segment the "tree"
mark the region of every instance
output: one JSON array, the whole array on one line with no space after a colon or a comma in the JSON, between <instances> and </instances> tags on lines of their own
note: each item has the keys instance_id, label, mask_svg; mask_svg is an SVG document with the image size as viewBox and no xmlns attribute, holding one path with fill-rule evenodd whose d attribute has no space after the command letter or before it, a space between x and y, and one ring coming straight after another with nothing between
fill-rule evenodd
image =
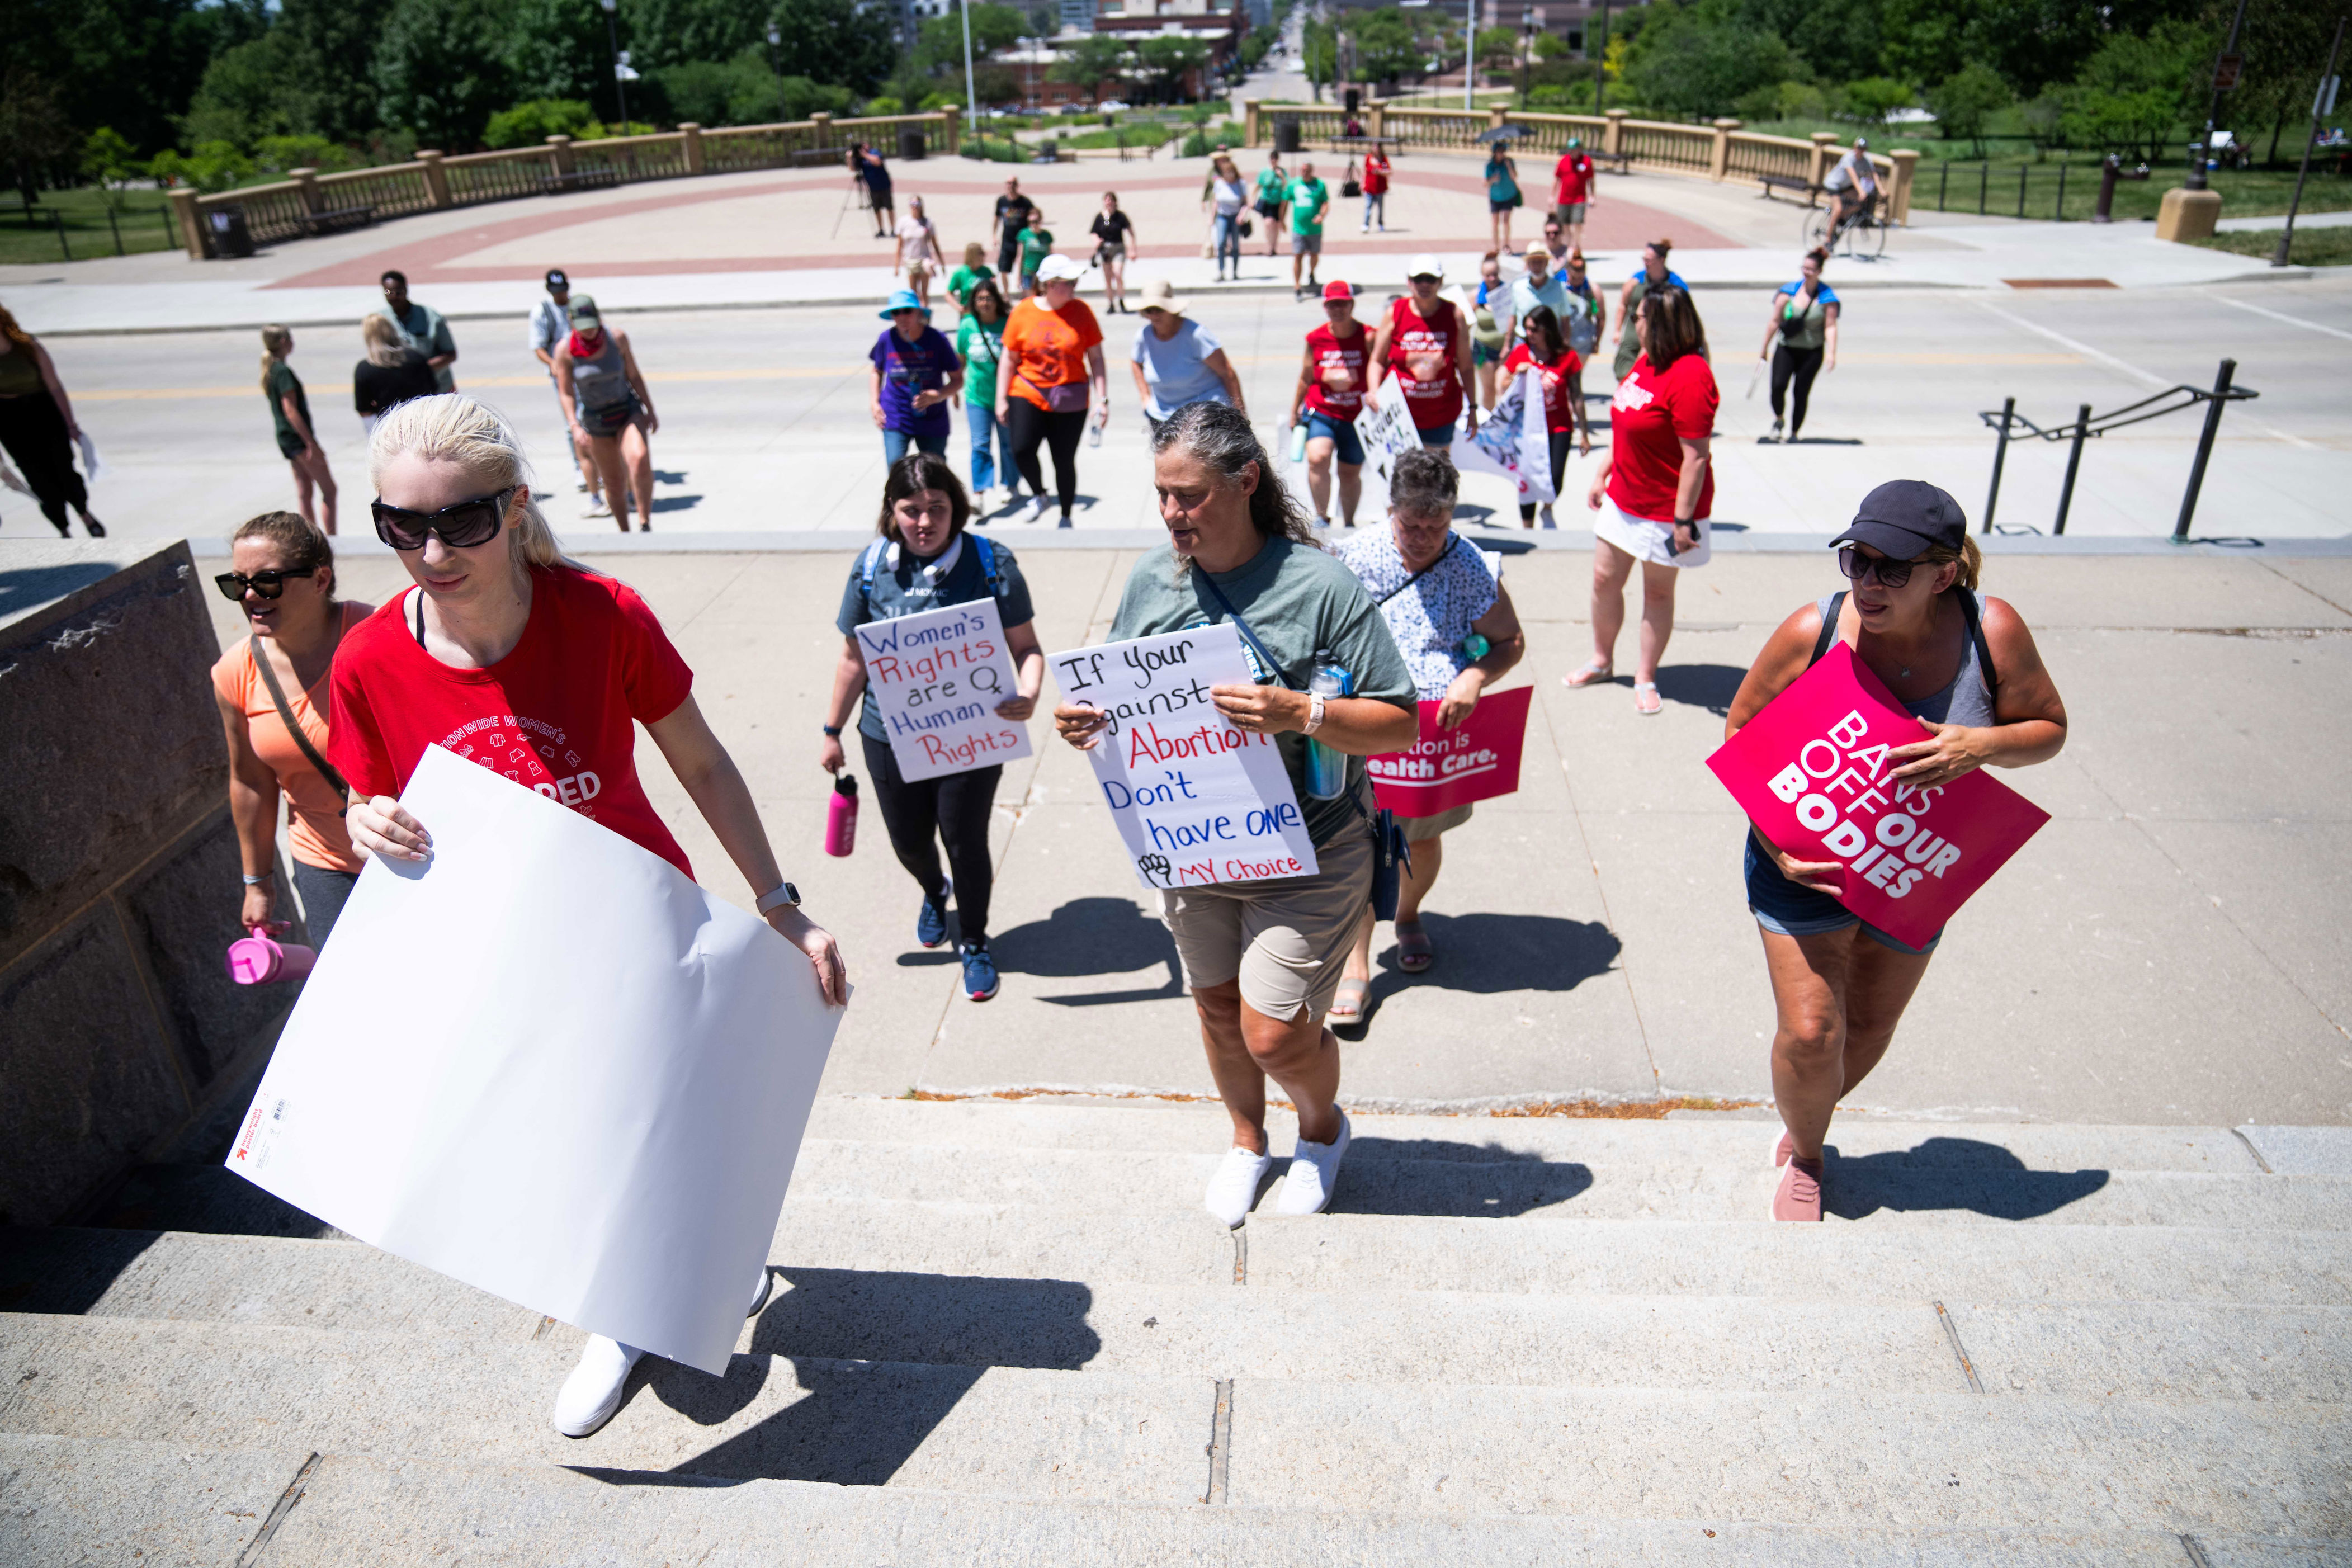
<instances>
[{"instance_id":1,"label":"tree","mask_svg":"<svg viewBox=\"0 0 2352 1568\"><path fill-rule=\"evenodd\" d=\"M1847 83L1843 90L1846 110L1852 117L1872 124L1884 124L1892 111L1915 105L1918 94L1907 84L1886 77L1865 77Z\"/></svg>"},{"instance_id":2,"label":"tree","mask_svg":"<svg viewBox=\"0 0 2352 1568\"><path fill-rule=\"evenodd\" d=\"M542 145L549 135L585 136L597 119L590 104L583 100L535 99L520 103L490 116L483 135L484 144L494 150Z\"/></svg>"},{"instance_id":3,"label":"tree","mask_svg":"<svg viewBox=\"0 0 2352 1568\"><path fill-rule=\"evenodd\" d=\"M39 187L57 173L58 165L79 151L80 143L62 107L60 91L55 84L41 81L21 68L11 68L0 84L0 161L28 207L37 203Z\"/></svg>"},{"instance_id":4,"label":"tree","mask_svg":"<svg viewBox=\"0 0 2352 1568\"><path fill-rule=\"evenodd\" d=\"M776 0L776 19L791 52L788 63L814 81L841 85L862 94L893 69L898 52L892 29L876 26L853 0Z\"/></svg>"},{"instance_id":5,"label":"tree","mask_svg":"<svg viewBox=\"0 0 2352 1568\"><path fill-rule=\"evenodd\" d=\"M1015 47L1027 28L1027 17L1013 6L996 4L980 4L970 6L971 53L974 68L996 51ZM927 71L943 71L961 79L964 61L962 7L952 5L947 15L923 22L916 54Z\"/></svg>"},{"instance_id":6,"label":"tree","mask_svg":"<svg viewBox=\"0 0 2352 1568\"><path fill-rule=\"evenodd\" d=\"M1778 36L1741 20L1733 0L1696 0L1690 5L1657 0L1638 34L1626 47L1624 79L1651 109L1681 117L1727 112L1746 92L1792 77L1797 63L1788 47Z\"/></svg>"},{"instance_id":7,"label":"tree","mask_svg":"<svg viewBox=\"0 0 2352 1568\"><path fill-rule=\"evenodd\" d=\"M1981 137L1990 116L2014 101L2006 83L1989 67L1974 61L1925 93L1927 106L1937 117L1941 135L1947 139L1969 139L1978 158L1986 155Z\"/></svg>"},{"instance_id":8,"label":"tree","mask_svg":"<svg viewBox=\"0 0 2352 1568\"><path fill-rule=\"evenodd\" d=\"M1141 65L1158 79L1157 83L1165 100L1173 102L1182 96L1184 79L1188 72L1205 69L1210 59L1207 47L1197 39L1181 37L1155 37L1145 39L1137 51Z\"/></svg>"},{"instance_id":9,"label":"tree","mask_svg":"<svg viewBox=\"0 0 2352 1568\"><path fill-rule=\"evenodd\" d=\"M2268 163L2278 163L2282 138L2291 125L2296 128L2297 157L2319 73L2324 68L2335 19L2342 6L2312 4L2307 0L2250 0L2241 40L2245 66L2239 87L2223 98L2224 110L2245 142L2252 142L2265 125L2269 132ZM2230 17L2209 5L2205 22L2218 36L2225 30Z\"/></svg>"},{"instance_id":10,"label":"tree","mask_svg":"<svg viewBox=\"0 0 2352 1568\"><path fill-rule=\"evenodd\" d=\"M1356 43L1356 66L1365 79L1375 82L1391 81L1409 74L1420 74L1428 57L1427 45L1407 15L1397 6L1355 13L1352 31Z\"/></svg>"},{"instance_id":11,"label":"tree","mask_svg":"<svg viewBox=\"0 0 2352 1568\"><path fill-rule=\"evenodd\" d=\"M79 160L79 172L98 184L110 210L121 210L123 186L147 172L131 144L110 127L100 126L84 140Z\"/></svg>"},{"instance_id":12,"label":"tree","mask_svg":"<svg viewBox=\"0 0 2352 1568\"><path fill-rule=\"evenodd\" d=\"M1316 101L1320 101L1323 88L1336 79L1337 58L1337 35L1331 24L1311 19L1301 24L1301 70L1308 80Z\"/></svg>"},{"instance_id":13,"label":"tree","mask_svg":"<svg viewBox=\"0 0 2352 1568\"><path fill-rule=\"evenodd\" d=\"M1103 80L1123 79L1130 59L1130 46L1119 34L1097 32L1076 39L1070 47L1060 49L1047 74L1049 80L1094 92Z\"/></svg>"},{"instance_id":14,"label":"tree","mask_svg":"<svg viewBox=\"0 0 2352 1568\"><path fill-rule=\"evenodd\" d=\"M2065 95L2063 128L2069 141L2098 149L2161 159L2175 127L2187 116L2201 120L2215 39L2203 26L2173 20L2162 23L2144 37L2124 34L2108 38L2084 65L2074 85Z\"/></svg>"},{"instance_id":15,"label":"tree","mask_svg":"<svg viewBox=\"0 0 2352 1568\"><path fill-rule=\"evenodd\" d=\"M475 0L396 0L376 52L373 73L384 121L414 131L427 144L456 152L479 146L490 115L514 100L514 79L508 62L509 37L499 23L505 20Z\"/></svg>"}]
</instances>

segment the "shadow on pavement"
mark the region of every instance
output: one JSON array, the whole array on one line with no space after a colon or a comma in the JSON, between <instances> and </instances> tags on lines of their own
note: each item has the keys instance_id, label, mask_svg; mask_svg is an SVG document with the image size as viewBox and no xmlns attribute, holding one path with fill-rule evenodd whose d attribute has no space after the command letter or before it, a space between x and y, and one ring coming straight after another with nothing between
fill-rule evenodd
<instances>
[{"instance_id":1,"label":"shadow on pavement","mask_svg":"<svg viewBox=\"0 0 2352 1568\"><path fill-rule=\"evenodd\" d=\"M1579 1163L1553 1163L1492 1144L1362 1136L1351 1141L1330 1205L1331 1213L1430 1217L1512 1217L1573 1200L1593 1185L1591 1169Z\"/></svg>"},{"instance_id":2,"label":"shadow on pavement","mask_svg":"<svg viewBox=\"0 0 2352 1568\"><path fill-rule=\"evenodd\" d=\"M688 510L698 505L704 499L699 493L686 495L656 496L651 503L650 510L656 513Z\"/></svg>"},{"instance_id":3,"label":"shadow on pavement","mask_svg":"<svg viewBox=\"0 0 2352 1568\"><path fill-rule=\"evenodd\" d=\"M1664 700L1704 708L1718 716L1726 716L1747 672L1745 668L1712 664L1661 666L1658 672L1659 695Z\"/></svg>"},{"instance_id":4,"label":"shadow on pavement","mask_svg":"<svg viewBox=\"0 0 2352 1568\"><path fill-rule=\"evenodd\" d=\"M1169 977L1160 986L1045 996L1039 1000L1061 1006L1087 1006L1180 996L1184 993L1173 942L1162 922L1144 915L1130 899L1091 896L1065 902L1044 921L1033 921L992 935L989 948L1002 972L1049 978L1071 978L1099 974L1131 974L1157 964L1165 964Z\"/></svg>"},{"instance_id":5,"label":"shadow on pavement","mask_svg":"<svg viewBox=\"0 0 2352 1568\"><path fill-rule=\"evenodd\" d=\"M118 563L89 562L0 570L0 616L12 615L33 605L66 596L118 571ZM47 522L37 510L29 513L19 511L19 517L30 516L42 531L33 537L51 538Z\"/></svg>"},{"instance_id":6,"label":"shadow on pavement","mask_svg":"<svg viewBox=\"0 0 2352 1568\"><path fill-rule=\"evenodd\" d=\"M1087 1286L1064 1281L814 1268L782 1268L780 1290L753 1328L751 1354L733 1357L725 1377L716 1379L667 1362L648 1361L642 1383L662 1404L702 1426L719 1426L755 1403L772 1377L790 1369L802 1395L778 1413L662 1474L586 1471L615 1484L677 1484L688 1479L778 1479L871 1486L887 1484L990 1365L1076 1371L1100 1352L1100 1340L1086 1321L1094 1300Z\"/></svg>"},{"instance_id":7,"label":"shadow on pavement","mask_svg":"<svg viewBox=\"0 0 2352 1568\"><path fill-rule=\"evenodd\" d=\"M1823 1189L1825 1211L1846 1219L1859 1219L1882 1210L1900 1213L1963 1210L1999 1219L2023 1220L2043 1217L2104 1189L2111 1177L2107 1170L2034 1171L2002 1146L1970 1139L1930 1138L1911 1149L1845 1159L1829 1143Z\"/></svg>"},{"instance_id":8,"label":"shadow on pavement","mask_svg":"<svg viewBox=\"0 0 2352 1568\"><path fill-rule=\"evenodd\" d=\"M1423 922L1438 958L1430 970L1410 975L1398 969L1392 940L1384 949L1376 927L1374 959L1377 965L1366 1007L1367 1026L1388 998L1416 985L1485 995L1523 991L1566 992L1611 970L1622 943L1601 922L1526 914L1478 913L1453 916L1424 910ZM1361 1038L1353 1025L1340 1037Z\"/></svg>"}]
</instances>

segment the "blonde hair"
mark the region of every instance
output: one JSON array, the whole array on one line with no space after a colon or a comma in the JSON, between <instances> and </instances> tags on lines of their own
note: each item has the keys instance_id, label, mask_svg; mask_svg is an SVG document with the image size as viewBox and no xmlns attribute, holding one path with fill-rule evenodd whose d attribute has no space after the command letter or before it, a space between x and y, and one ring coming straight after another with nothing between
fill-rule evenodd
<instances>
[{"instance_id":1,"label":"blonde hair","mask_svg":"<svg viewBox=\"0 0 2352 1568\"><path fill-rule=\"evenodd\" d=\"M369 458L370 479L380 490L382 471L395 458L408 454L456 464L492 491L529 486L532 476L520 439L510 426L494 410L463 395L452 393L422 397L400 404L381 415L371 441ZM525 494L519 521L513 527L513 554L529 567L550 567L566 562L562 548L540 509L535 494Z\"/></svg>"},{"instance_id":2,"label":"blonde hair","mask_svg":"<svg viewBox=\"0 0 2352 1568\"><path fill-rule=\"evenodd\" d=\"M283 356L291 348L292 339L290 329L283 324L270 323L259 330L264 350L260 359L260 385L265 394L268 394L273 373L283 362Z\"/></svg>"},{"instance_id":3,"label":"blonde hair","mask_svg":"<svg viewBox=\"0 0 2352 1568\"><path fill-rule=\"evenodd\" d=\"M33 345L34 338L21 327L13 315L5 306L0 306L0 336L5 336L11 343L28 348Z\"/></svg>"},{"instance_id":4,"label":"blonde hair","mask_svg":"<svg viewBox=\"0 0 2352 1568\"><path fill-rule=\"evenodd\" d=\"M362 332L367 362L380 367L390 367L397 364L404 343L393 321L379 311L362 317Z\"/></svg>"},{"instance_id":5,"label":"blonde hair","mask_svg":"<svg viewBox=\"0 0 2352 1568\"><path fill-rule=\"evenodd\" d=\"M282 552L283 570L308 575L325 566L330 574L325 597L331 605L334 598L333 557L331 545L325 535L297 514L278 510L258 515L241 524L232 536L231 544L251 538L259 538L278 546Z\"/></svg>"},{"instance_id":6,"label":"blonde hair","mask_svg":"<svg viewBox=\"0 0 2352 1568\"><path fill-rule=\"evenodd\" d=\"M1938 546L1929 546L1917 559L1923 563L1937 566L1955 561L1960 563L1960 571L1952 586L1972 593L1979 588L1982 564L1981 553L1974 540L1964 534L1958 551Z\"/></svg>"},{"instance_id":7,"label":"blonde hair","mask_svg":"<svg viewBox=\"0 0 2352 1568\"><path fill-rule=\"evenodd\" d=\"M981 243L977 241L968 242L964 248L963 257L963 265L975 269L984 267L986 260L986 253Z\"/></svg>"}]
</instances>

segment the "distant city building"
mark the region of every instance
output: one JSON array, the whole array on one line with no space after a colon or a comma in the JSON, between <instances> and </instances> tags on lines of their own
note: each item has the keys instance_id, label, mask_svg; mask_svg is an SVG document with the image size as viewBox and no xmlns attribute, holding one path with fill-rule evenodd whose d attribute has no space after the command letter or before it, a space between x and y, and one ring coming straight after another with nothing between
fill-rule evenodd
<instances>
[{"instance_id":1,"label":"distant city building","mask_svg":"<svg viewBox=\"0 0 2352 1568\"><path fill-rule=\"evenodd\" d=\"M1061 51L1094 35L1114 34L1189 37L1205 46L1207 69L1187 71L1179 88L1183 97L1197 100L1208 91L1212 80L1236 62L1241 43L1251 26L1246 0L1059 0L1062 28L1053 38L1024 40L1022 47L995 52L990 62L1013 71L1024 107L1052 109L1066 103L1091 104L1116 98L1131 99L1143 89L1138 82L1109 78L1089 86L1051 80L1050 72Z\"/></svg>"},{"instance_id":2,"label":"distant city building","mask_svg":"<svg viewBox=\"0 0 2352 1568\"><path fill-rule=\"evenodd\" d=\"M1089 33L1094 32L1099 0L1059 0L1059 19L1062 32Z\"/></svg>"}]
</instances>

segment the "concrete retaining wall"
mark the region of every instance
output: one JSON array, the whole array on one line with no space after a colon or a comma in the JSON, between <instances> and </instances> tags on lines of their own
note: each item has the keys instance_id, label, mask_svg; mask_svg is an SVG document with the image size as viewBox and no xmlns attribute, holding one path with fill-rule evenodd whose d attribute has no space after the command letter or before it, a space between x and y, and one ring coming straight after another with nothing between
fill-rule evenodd
<instances>
[{"instance_id":1,"label":"concrete retaining wall","mask_svg":"<svg viewBox=\"0 0 2352 1568\"><path fill-rule=\"evenodd\" d=\"M89 1204L129 1167L154 1153L222 1091L286 1011L292 995L275 987L240 988L226 978L222 953L237 932L239 853L226 807L226 758L207 673L218 647L185 542L53 541L0 545L0 1223L53 1224Z\"/></svg>"}]
</instances>

